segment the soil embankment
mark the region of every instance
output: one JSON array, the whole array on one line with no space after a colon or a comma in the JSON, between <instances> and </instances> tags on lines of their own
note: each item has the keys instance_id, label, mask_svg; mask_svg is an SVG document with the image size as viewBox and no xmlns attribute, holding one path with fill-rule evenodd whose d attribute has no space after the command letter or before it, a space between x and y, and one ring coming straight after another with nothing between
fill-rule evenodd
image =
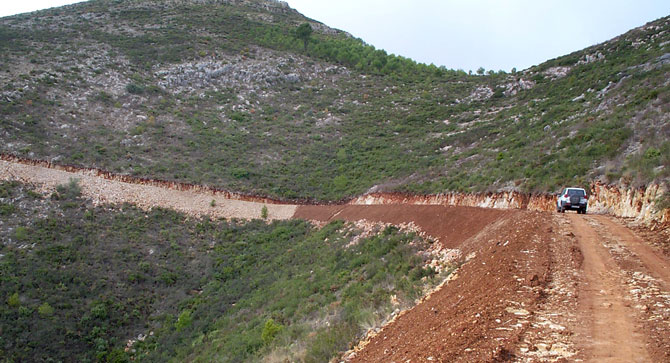
<instances>
[{"instance_id":1,"label":"soil embankment","mask_svg":"<svg viewBox=\"0 0 670 363\"><path fill-rule=\"evenodd\" d=\"M362 350L348 358L355 362L394 362L418 361L467 362L505 360L512 358L521 337L532 321L532 315L541 301L542 291L547 282L550 261L548 251L551 217L543 213L523 211L508 211L496 222L489 225L462 242L464 255L469 256L457 272L457 276L421 303L389 324L368 342Z\"/></svg>"},{"instance_id":2,"label":"soil embankment","mask_svg":"<svg viewBox=\"0 0 670 363\"><path fill-rule=\"evenodd\" d=\"M357 221L362 220L392 224L396 225L412 223L429 236L440 242L444 248L459 248L463 241L510 212L505 210L476 208L472 207L459 207L439 205L411 205L391 204L389 205L330 205L326 206L310 205L298 206L294 215L295 218L299 218L324 222L335 220Z\"/></svg>"}]
</instances>

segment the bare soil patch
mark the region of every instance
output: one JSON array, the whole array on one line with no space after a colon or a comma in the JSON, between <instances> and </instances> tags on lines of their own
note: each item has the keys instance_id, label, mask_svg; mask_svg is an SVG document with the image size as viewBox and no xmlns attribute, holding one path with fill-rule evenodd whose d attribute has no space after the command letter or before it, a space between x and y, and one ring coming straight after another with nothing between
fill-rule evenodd
<instances>
[{"instance_id":1,"label":"bare soil patch","mask_svg":"<svg viewBox=\"0 0 670 363\"><path fill-rule=\"evenodd\" d=\"M595 230L588 224L586 219L578 215L569 215L572 229L584 256L583 281L581 285L579 307L582 322L587 322L578 331L583 338L580 342L588 358L595 361L606 361L645 362L650 360L643 337L637 330L634 311L625 300L626 292L623 285L619 269L608 252L600 244L600 238Z\"/></svg>"},{"instance_id":2,"label":"bare soil patch","mask_svg":"<svg viewBox=\"0 0 670 363\"><path fill-rule=\"evenodd\" d=\"M305 205L297 207L294 217L325 222L333 220L343 220L352 221L365 220L392 224L413 223L429 236L435 238L445 248L459 248L462 242L476 234L488 225L512 212L507 210L488 209L473 207L461 207L438 205L413 205L389 204L385 205Z\"/></svg>"},{"instance_id":3,"label":"bare soil patch","mask_svg":"<svg viewBox=\"0 0 670 363\"><path fill-rule=\"evenodd\" d=\"M499 220L475 233L461 244L467 259L457 272L457 277L449 282L423 302L399 317L369 341L363 350L348 358L355 362L458 361L465 362L503 360L511 359L522 334L528 327L547 283L549 260L548 250L550 217L544 213L521 211L507 211Z\"/></svg>"}]
</instances>

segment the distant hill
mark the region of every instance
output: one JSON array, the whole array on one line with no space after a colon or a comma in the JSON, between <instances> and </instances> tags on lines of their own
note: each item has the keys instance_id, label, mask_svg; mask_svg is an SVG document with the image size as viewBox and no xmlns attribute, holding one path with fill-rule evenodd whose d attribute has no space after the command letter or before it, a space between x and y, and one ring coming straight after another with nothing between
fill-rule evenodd
<instances>
[{"instance_id":1,"label":"distant hill","mask_svg":"<svg viewBox=\"0 0 670 363\"><path fill-rule=\"evenodd\" d=\"M554 191L564 184L585 184L597 178L611 183L667 183L670 175L670 17L662 18L611 40L521 71L476 75L421 64L377 49L350 35L303 16L280 1L121 1L99 0L0 19L0 151L27 157L101 168L134 175L214 185L232 190L278 197L335 200L369 191L392 190L424 193L497 190ZM308 22L314 30L306 47L294 30Z\"/></svg>"}]
</instances>

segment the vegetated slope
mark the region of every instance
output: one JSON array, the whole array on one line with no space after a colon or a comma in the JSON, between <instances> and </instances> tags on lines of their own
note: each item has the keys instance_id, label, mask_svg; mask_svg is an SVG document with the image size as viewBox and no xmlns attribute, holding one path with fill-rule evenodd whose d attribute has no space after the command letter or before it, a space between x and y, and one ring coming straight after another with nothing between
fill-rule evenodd
<instances>
[{"instance_id":1,"label":"vegetated slope","mask_svg":"<svg viewBox=\"0 0 670 363\"><path fill-rule=\"evenodd\" d=\"M490 72L479 75L418 64L405 58L390 55L344 33L307 19L281 2L256 0L174 2L101 0L0 19L0 81L0 141L5 152L151 177L209 184L235 190L288 198L338 199L370 190L400 190L416 192L470 191L513 189L528 191L554 191L559 185L584 183L595 178L636 183L667 182L670 145L669 106L670 18L663 18L603 43L516 73ZM295 34L296 27L308 21L316 31L306 46Z\"/></svg>"},{"instance_id":2,"label":"vegetated slope","mask_svg":"<svg viewBox=\"0 0 670 363\"><path fill-rule=\"evenodd\" d=\"M94 207L80 196L77 183L65 184L50 196L35 192L29 185L3 181L0 190L0 357L18 361L127 361L131 358L146 361L257 361L270 356L278 360L326 361L356 342L364 331L381 323L394 309L408 306L429 287L446 276L427 266L429 242L412 233L400 232L397 228L369 225L364 229L337 221L318 229L301 220L279 222L196 219L160 207L147 212L128 205Z\"/></svg>"}]
</instances>

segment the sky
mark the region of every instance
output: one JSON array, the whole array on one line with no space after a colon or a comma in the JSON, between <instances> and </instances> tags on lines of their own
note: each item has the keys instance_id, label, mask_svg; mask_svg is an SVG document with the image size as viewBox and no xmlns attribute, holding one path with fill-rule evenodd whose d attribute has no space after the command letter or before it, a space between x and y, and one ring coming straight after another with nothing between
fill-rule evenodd
<instances>
[{"instance_id":1,"label":"sky","mask_svg":"<svg viewBox=\"0 0 670 363\"><path fill-rule=\"evenodd\" d=\"M288 0L289 5L308 17L352 34L377 48L421 62L454 69L473 70L483 67L487 70L520 70L607 40L648 22L670 14L670 0L428 0ZM71 0L0 0L0 17L78 2Z\"/></svg>"}]
</instances>

